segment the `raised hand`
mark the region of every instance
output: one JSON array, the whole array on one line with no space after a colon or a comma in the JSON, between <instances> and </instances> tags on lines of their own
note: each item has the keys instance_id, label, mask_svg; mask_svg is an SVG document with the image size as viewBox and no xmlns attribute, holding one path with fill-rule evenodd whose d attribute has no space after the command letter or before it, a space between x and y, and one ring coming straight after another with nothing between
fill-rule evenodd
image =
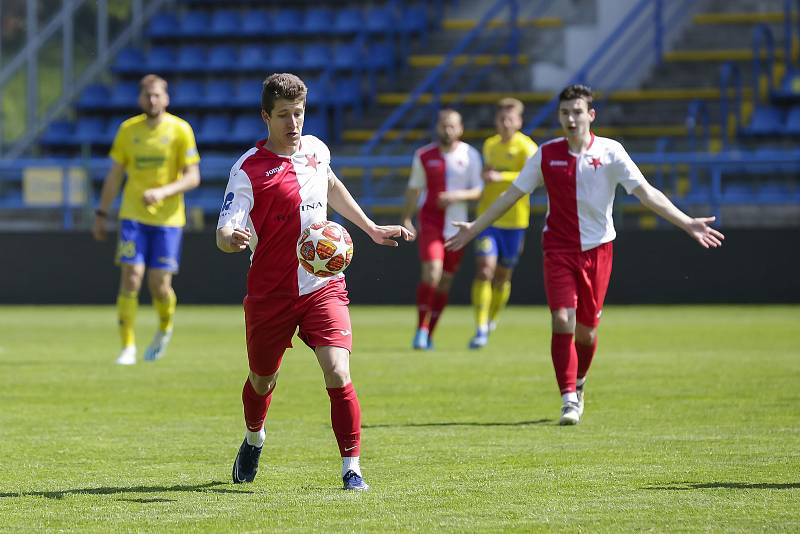
<instances>
[{"instance_id":1,"label":"raised hand","mask_svg":"<svg viewBox=\"0 0 800 534\"><path fill-rule=\"evenodd\" d=\"M391 238L396 238L400 237L406 241L412 241L416 238L415 234L403 226L397 225L377 225L369 231L368 234L375 243L387 246L398 247L398 242Z\"/></svg>"},{"instance_id":2,"label":"raised hand","mask_svg":"<svg viewBox=\"0 0 800 534\"><path fill-rule=\"evenodd\" d=\"M458 233L445 241L445 247L447 250L456 251L461 249L469 243L474 237L472 230L473 224L472 222L452 222L453 225L459 228Z\"/></svg>"},{"instance_id":3,"label":"raised hand","mask_svg":"<svg viewBox=\"0 0 800 534\"><path fill-rule=\"evenodd\" d=\"M720 232L708 225L716 220L714 216L702 218L694 218L688 225L686 230L692 238L705 248L716 248L721 246L725 236Z\"/></svg>"}]
</instances>

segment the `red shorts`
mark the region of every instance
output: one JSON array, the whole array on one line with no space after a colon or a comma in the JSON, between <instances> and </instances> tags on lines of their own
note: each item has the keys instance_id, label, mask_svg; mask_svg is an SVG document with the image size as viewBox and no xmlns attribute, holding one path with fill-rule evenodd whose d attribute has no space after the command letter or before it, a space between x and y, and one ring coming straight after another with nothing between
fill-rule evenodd
<instances>
[{"instance_id":1,"label":"red shorts","mask_svg":"<svg viewBox=\"0 0 800 534\"><path fill-rule=\"evenodd\" d=\"M443 262L443 271L452 274L457 272L461 262L464 253L464 249L456 251L449 251L444 248L444 236L441 228L431 225L422 225L420 229L418 240L420 257L423 262L428 262L437 260Z\"/></svg>"},{"instance_id":2,"label":"red shorts","mask_svg":"<svg viewBox=\"0 0 800 534\"><path fill-rule=\"evenodd\" d=\"M298 337L313 350L318 346L329 346L340 347L352 352L352 334L348 307L349 301L344 278L332 280L322 288L307 295L291 298L283 297L277 298L255 299L245 296L244 305L248 356L250 370L259 376L268 376L278 372L285 349L292 347L291 339L299 326Z\"/></svg>"},{"instance_id":3,"label":"red shorts","mask_svg":"<svg viewBox=\"0 0 800 534\"><path fill-rule=\"evenodd\" d=\"M548 303L551 311L563 308L576 308L576 321L591 328L598 325L612 270L613 248L612 241L582 252L562 252L544 251L544 282Z\"/></svg>"}]
</instances>

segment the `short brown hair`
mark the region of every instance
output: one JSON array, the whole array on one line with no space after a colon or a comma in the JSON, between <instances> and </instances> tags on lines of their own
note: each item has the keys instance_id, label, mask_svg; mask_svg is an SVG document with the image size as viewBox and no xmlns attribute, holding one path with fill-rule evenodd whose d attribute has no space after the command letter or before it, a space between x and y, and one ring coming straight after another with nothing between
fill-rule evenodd
<instances>
[{"instance_id":1,"label":"short brown hair","mask_svg":"<svg viewBox=\"0 0 800 534\"><path fill-rule=\"evenodd\" d=\"M300 99L306 100L307 92L307 88L304 82L296 75L289 73L277 73L269 76L264 80L261 97L261 103L262 109L270 115L276 100L281 99L286 99L292 101Z\"/></svg>"},{"instance_id":2,"label":"short brown hair","mask_svg":"<svg viewBox=\"0 0 800 534\"><path fill-rule=\"evenodd\" d=\"M592 110L593 98L592 89L588 86L580 84L574 84L564 88L559 95L559 103L565 101L573 100L579 98L584 99L587 103L587 108Z\"/></svg>"},{"instance_id":3,"label":"short brown hair","mask_svg":"<svg viewBox=\"0 0 800 534\"><path fill-rule=\"evenodd\" d=\"M509 111L512 111L522 115L524 111L524 104L520 100L511 97L507 97L502 99L497 102L496 107L496 111L497 113Z\"/></svg>"},{"instance_id":4,"label":"short brown hair","mask_svg":"<svg viewBox=\"0 0 800 534\"><path fill-rule=\"evenodd\" d=\"M141 79L139 83L139 89L140 93L150 86L156 84L161 84L166 93L168 89L168 85L167 81L163 78L155 74L148 74Z\"/></svg>"}]
</instances>

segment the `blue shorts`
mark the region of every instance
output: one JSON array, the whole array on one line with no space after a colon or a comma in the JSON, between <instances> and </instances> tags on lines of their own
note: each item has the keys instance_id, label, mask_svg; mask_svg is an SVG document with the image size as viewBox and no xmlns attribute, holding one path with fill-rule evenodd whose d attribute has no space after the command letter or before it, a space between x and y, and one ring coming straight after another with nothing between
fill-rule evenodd
<instances>
[{"instance_id":1,"label":"blue shorts","mask_svg":"<svg viewBox=\"0 0 800 534\"><path fill-rule=\"evenodd\" d=\"M482 232L478 237L475 243L475 250L476 256L492 256L497 257L500 265L506 268L510 269L515 267L523 250L525 237L526 229L504 229L493 227L489 227Z\"/></svg>"},{"instance_id":2,"label":"blue shorts","mask_svg":"<svg viewBox=\"0 0 800 534\"><path fill-rule=\"evenodd\" d=\"M132 220L121 220L116 257L116 263L137 264L144 264L149 268L162 269L169 272L176 273L179 267L180 253L182 237L182 228L178 227L148 225Z\"/></svg>"}]
</instances>

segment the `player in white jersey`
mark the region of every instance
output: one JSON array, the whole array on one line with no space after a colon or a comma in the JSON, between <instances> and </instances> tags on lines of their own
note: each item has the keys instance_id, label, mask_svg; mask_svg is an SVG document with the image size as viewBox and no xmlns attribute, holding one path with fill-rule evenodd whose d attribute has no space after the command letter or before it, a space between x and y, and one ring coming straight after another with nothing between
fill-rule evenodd
<instances>
[{"instance_id":1,"label":"player in white jersey","mask_svg":"<svg viewBox=\"0 0 800 534\"><path fill-rule=\"evenodd\" d=\"M252 253L244 304L247 348L250 372L242 393L246 432L233 466L233 483L253 482L265 438L264 423L283 356L297 328L299 337L314 351L322 369L331 405L331 422L342 458L343 488L350 490L367 490L360 468L360 406L350 378L349 359L352 348L352 335L344 277L316 278L301 267L296 254L296 244L304 227L326 220L328 205L364 231L378 244L397 246L396 237L411 241L414 236L402 226L378 226L368 218L330 168L330 152L322 141L312 136L302 136L307 89L302 80L291 74L273 74L265 80L261 95L262 117L269 131L268 137L243 154L232 168L217 228L217 246L225 252L240 252L249 247Z\"/></svg>"},{"instance_id":2,"label":"player in white jersey","mask_svg":"<svg viewBox=\"0 0 800 534\"><path fill-rule=\"evenodd\" d=\"M552 317L551 354L562 399L560 425L575 425L583 413L586 375L597 347L597 330L612 267L612 242L615 237L612 215L615 187L620 184L644 205L686 232L704 248L720 247L725 236L709 226L715 217L692 218L681 211L660 191L648 183L619 142L593 135L590 127L595 118L591 88L581 85L571 85L559 94L559 121L566 135L544 144L527 162L512 186L472 223L456 223L460 232L446 243L448 249L459 250L507 210L517 200L543 184L547 190L548 208L542 237L545 288Z\"/></svg>"},{"instance_id":3,"label":"player in white jersey","mask_svg":"<svg viewBox=\"0 0 800 534\"><path fill-rule=\"evenodd\" d=\"M436 130L438 138L437 142L426 145L415 152L401 222L411 233L416 233L412 218L421 195L425 196L418 213L419 233L419 250L421 262L421 280L417 287L417 301L418 323L412 346L415 350L431 350L433 332L446 305L453 278L461 262L463 251L445 251L444 241L457 233L453 222L467 219L467 203L480 197L483 185L481 177L482 164L480 154L475 148L459 140L463 134L462 116L452 108L439 111Z\"/></svg>"}]
</instances>

